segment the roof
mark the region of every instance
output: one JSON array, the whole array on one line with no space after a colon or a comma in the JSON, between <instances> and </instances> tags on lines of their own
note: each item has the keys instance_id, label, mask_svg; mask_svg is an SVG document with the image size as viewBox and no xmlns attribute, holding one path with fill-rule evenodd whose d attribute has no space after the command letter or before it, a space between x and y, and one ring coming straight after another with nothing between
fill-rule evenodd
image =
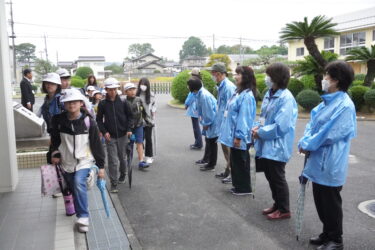
<instances>
[{"instance_id":1,"label":"roof","mask_svg":"<svg viewBox=\"0 0 375 250\"><path fill-rule=\"evenodd\" d=\"M244 55L236 54L229 54L228 56L230 57L231 61L238 62L240 62L242 60L254 59L259 57L259 55L257 54L242 54Z\"/></svg>"},{"instance_id":2,"label":"roof","mask_svg":"<svg viewBox=\"0 0 375 250\"><path fill-rule=\"evenodd\" d=\"M60 61L56 64L59 66L71 66L75 63L72 61Z\"/></svg>"},{"instance_id":3,"label":"roof","mask_svg":"<svg viewBox=\"0 0 375 250\"><path fill-rule=\"evenodd\" d=\"M130 60L132 61L136 61L148 56L151 56L159 60L160 60L162 59L158 57L151 53L146 53L148 54L145 54L133 59Z\"/></svg>"},{"instance_id":4,"label":"roof","mask_svg":"<svg viewBox=\"0 0 375 250\"><path fill-rule=\"evenodd\" d=\"M158 62L158 60L154 60L154 61L147 62L138 66L137 69L141 69L153 64L157 65L163 68L166 68L166 66Z\"/></svg>"},{"instance_id":5,"label":"roof","mask_svg":"<svg viewBox=\"0 0 375 250\"><path fill-rule=\"evenodd\" d=\"M105 61L105 57L103 56L79 56L77 60L76 60L77 62L86 61L103 61L103 62Z\"/></svg>"},{"instance_id":6,"label":"roof","mask_svg":"<svg viewBox=\"0 0 375 250\"><path fill-rule=\"evenodd\" d=\"M197 56L189 56L184 59L182 60L206 60L206 58L205 57Z\"/></svg>"},{"instance_id":7,"label":"roof","mask_svg":"<svg viewBox=\"0 0 375 250\"><path fill-rule=\"evenodd\" d=\"M333 18L333 22L337 23L336 29L341 32L360 29L363 28L371 27L375 27L375 7L365 9L345 14L337 16Z\"/></svg>"}]
</instances>

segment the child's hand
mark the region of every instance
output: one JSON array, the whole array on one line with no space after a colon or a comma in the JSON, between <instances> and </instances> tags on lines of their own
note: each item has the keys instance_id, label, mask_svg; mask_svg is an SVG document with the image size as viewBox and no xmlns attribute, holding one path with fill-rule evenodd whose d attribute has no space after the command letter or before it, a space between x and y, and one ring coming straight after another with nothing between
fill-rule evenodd
<instances>
[{"instance_id":1,"label":"child's hand","mask_svg":"<svg viewBox=\"0 0 375 250\"><path fill-rule=\"evenodd\" d=\"M236 148L240 148L241 143L241 139L235 138L234 141L234 147Z\"/></svg>"},{"instance_id":2,"label":"child's hand","mask_svg":"<svg viewBox=\"0 0 375 250\"><path fill-rule=\"evenodd\" d=\"M109 133L107 132L104 136L107 142L108 141L109 142L111 138Z\"/></svg>"},{"instance_id":3,"label":"child's hand","mask_svg":"<svg viewBox=\"0 0 375 250\"><path fill-rule=\"evenodd\" d=\"M105 178L105 172L104 168L100 169L99 168L98 177L98 178L103 179Z\"/></svg>"},{"instance_id":4,"label":"child's hand","mask_svg":"<svg viewBox=\"0 0 375 250\"><path fill-rule=\"evenodd\" d=\"M127 132L127 136L129 139L132 135L132 132Z\"/></svg>"}]
</instances>

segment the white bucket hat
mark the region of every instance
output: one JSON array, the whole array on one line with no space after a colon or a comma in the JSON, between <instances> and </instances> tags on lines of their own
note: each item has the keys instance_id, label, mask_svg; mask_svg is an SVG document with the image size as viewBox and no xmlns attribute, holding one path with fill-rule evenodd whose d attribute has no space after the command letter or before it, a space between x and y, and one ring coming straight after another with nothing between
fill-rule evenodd
<instances>
[{"instance_id":1,"label":"white bucket hat","mask_svg":"<svg viewBox=\"0 0 375 250\"><path fill-rule=\"evenodd\" d=\"M63 68L59 68L56 72L60 77L60 78L71 77L70 73L68 72L69 71Z\"/></svg>"},{"instance_id":2,"label":"white bucket hat","mask_svg":"<svg viewBox=\"0 0 375 250\"><path fill-rule=\"evenodd\" d=\"M95 96L97 94L101 94L103 93L97 90L95 90L92 94L92 96Z\"/></svg>"},{"instance_id":3,"label":"white bucket hat","mask_svg":"<svg viewBox=\"0 0 375 250\"><path fill-rule=\"evenodd\" d=\"M119 82L116 78L109 77L111 78L107 78L104 82L105 88L118 88L120 87Z\"/></svg>"},{"instance_id":4,"label":"white bucket hat","mask_svg":"<svg viewBox=\"0 0 375 250\"><path fill-rule=\"evenodd\" d=\"M97 89L95 87L91 85L92 86L89 86L87 87L87 91L93 91Z\"/></svg>"},{"instance_id":5,"label":"white bucket hat","mask_svg":"<svg viewBox=\"0 0 375 250\"><path fill-rule=\"evenodd\" d=\"M42 81L44 82L48 82L53 83L58 85L62 85L61 84L60 76L56 73L47 73L47 74L43 76L43 80Z\"/></svg>"},{"instance_id":6,"label":"white bucket hat","mask_svg":"<svg viewBox=\"0 0 375 250\"><path fill-rule=\"evenodd\" d=\"M134 85L136 84L130 83L126 83L124 87L125 92L126 91L130 89L135 89L138 88Z\"/></svg>"},{"instance_id":7,"label":"white bucket hat","mask_svg":"<svg viewBox=\"0 0 375 250\"><path fill-rule=\"evenodd\" d=\"M79 101L85 101L85 99L86 99L78 89L66 89L64 96L62 97L60 101L62 102Z\"/></svg>"}]
</instances>

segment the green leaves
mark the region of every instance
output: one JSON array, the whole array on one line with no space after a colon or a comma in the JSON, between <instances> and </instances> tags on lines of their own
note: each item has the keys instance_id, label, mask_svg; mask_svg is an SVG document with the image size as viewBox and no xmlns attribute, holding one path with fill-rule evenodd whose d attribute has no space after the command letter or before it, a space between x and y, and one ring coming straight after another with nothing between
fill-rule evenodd
<instances>
[{"instance_id":1,"label":"green leaves","mask_svg":"<svg viewBox=\"0 0 375 250\"><path fill-rule=\"evenodd\" d=\"M352 49L347 52L348 56L344 59L347 61L362 61L366 62L370 60L375 60L375 45L371 45L371 47L370 49L366 47L360 47Z\"/></svg>"},{"instance_id":2,"label":"green leaves","mask_svg":"<svg viewBox=\"0 0 375 250\"><path fill-rule=\"evenodd\" d=\"M180 60L182 60L189 56L200 56L202 57L207 55L208 53L206 46L201 39L197 37L191 36L184 43L182 47L182 51L181 49L179 53L180 57Z\"/></svg>"}]
</instances>

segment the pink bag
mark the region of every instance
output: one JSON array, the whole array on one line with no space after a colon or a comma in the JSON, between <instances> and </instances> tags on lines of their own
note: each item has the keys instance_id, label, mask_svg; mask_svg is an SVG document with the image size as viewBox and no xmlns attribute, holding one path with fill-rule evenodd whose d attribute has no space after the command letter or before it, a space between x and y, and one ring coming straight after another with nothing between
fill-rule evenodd
<instances>
[{"instance_id":1,"label":"pink bag","mask_svg":"<svg viewBox=\"0 0 375 250\"><path fill-rule=\"evenodd\" d=\"M44 165L42 166L41 167L41 191L42 195L47 195L49 196L55 194L62 192L61 191L58 180L56 171L56 167L53 165Z\"/></svg>"}]
</instances>

